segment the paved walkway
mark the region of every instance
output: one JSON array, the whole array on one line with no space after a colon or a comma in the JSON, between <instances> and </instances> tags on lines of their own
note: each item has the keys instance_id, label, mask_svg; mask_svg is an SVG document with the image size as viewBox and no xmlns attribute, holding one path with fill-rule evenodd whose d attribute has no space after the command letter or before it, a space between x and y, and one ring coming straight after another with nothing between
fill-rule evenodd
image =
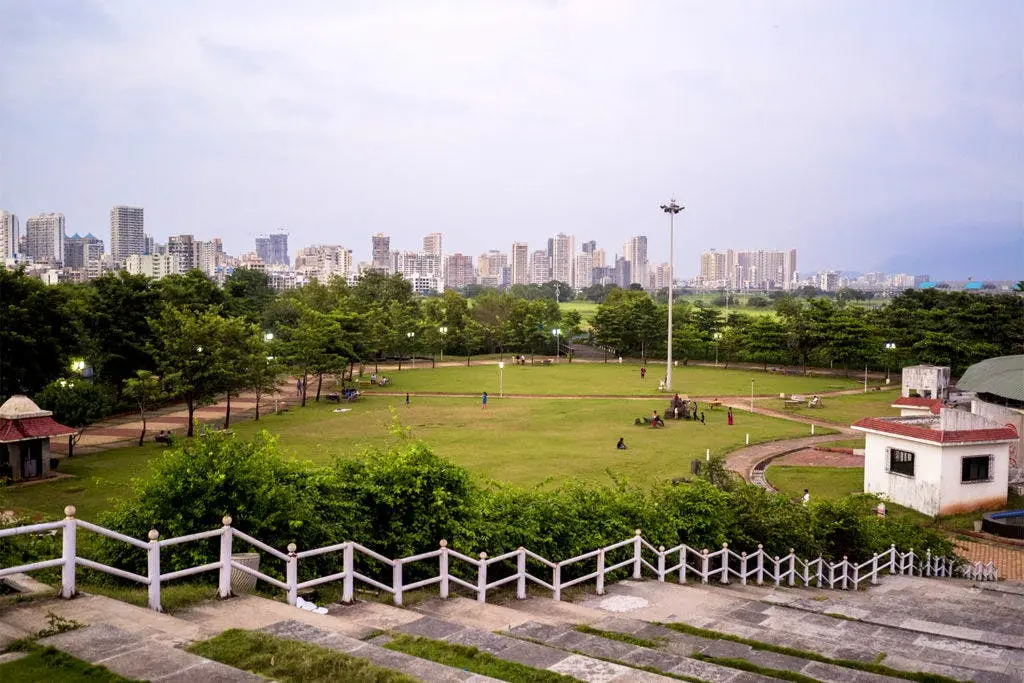
<instances>
[{"instance_id":1,"label":"paved walkway","mask_svg":"<svg viewBox=\"0 0 1024 683\"><path fill-rule=\"evenodd\" d=\"M957 540L956 543L958 554L969 561L986 563L991 562L998 568L1000 578L1020 581L1024 581L1024 549L1008 545L975 541Z\"/></svg>"}]
</instances>

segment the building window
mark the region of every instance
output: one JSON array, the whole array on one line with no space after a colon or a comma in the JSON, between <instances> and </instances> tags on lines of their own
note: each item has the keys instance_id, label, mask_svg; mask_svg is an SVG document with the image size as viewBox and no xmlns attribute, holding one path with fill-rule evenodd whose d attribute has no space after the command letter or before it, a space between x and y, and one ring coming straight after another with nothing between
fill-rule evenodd
<instances>
[{"instance_id":1,"label":"building window","mask_svg":"<svg viewBox=\"0 0 1024 683\"><path fill-rule=\"evenodd\" d=\"M903 450L894 448L889 448L888 471L894 473L910 477L914 477L914 462L915 456L913 452Z\"/></svg>"},{"instance_id":2,"label":"building window","mask_svg":"<svg viewBox=\"0 0 1024 683\"><path fill-rule=\"evenodd\" d=\"M962 458L962 483L985 482L992 481L992 477L991 456L987 455Z\"/></svg>"}]
</instances>

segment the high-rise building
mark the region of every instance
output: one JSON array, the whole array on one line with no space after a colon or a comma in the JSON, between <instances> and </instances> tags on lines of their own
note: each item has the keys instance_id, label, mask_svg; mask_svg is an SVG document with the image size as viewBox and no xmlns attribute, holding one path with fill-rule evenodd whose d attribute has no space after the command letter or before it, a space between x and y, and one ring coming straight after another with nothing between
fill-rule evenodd
<instances>
[{"instance_id":1,"label":"high-rise building","mask_svg":"<svg viewBox=\"0 0 1024 683\"><path fill-rule=\"evenodd\" d=\"M186 234L169 237L167 247L167 254L179 257L177 263L181 274L197 267L195 248L195 241L192 235Z\"/></svg>"},{"instance_id":2,"label":"high-rise building","mask_svg":"<svg viewBox=\"0 0 1024 683\"><path fill-rule=\"evenodd\" d=\"M423 246L423 251L427 254L439 256L442 254L442 233L438 232L433 232L424 237Z\"/></svg>"},{"instance_id":3,"label":"high-rise building","mask_svg":"<svg viewBox=\"0 0 1024 683\"><path fill-rule=\"evenodd\" d=\"M295 260L295 270L303 272L309 279L314 277L325 283L334 277L348 278L352 271L353 251L337 245L316 245L300 249Z\"/></svg>"},{"instance_id":4,"label":"high-rise building","mask_svg":"<svg viewBox=\"0 0 1024 683\"><path fill-rule=\"evenodd\" d=\"M594 268L601 268L606 266L606 254L604 249L594 249L592 253L593 258Z\"/></svg>"},{"instance_id":5,"label":"high-rise building","mask_svg":"<svg viewBox=\"0 0 1024 683\"><path fill-rule=\"evenodd\" d=\"M65 233L65 216L60 213L45 213L30 217L26 221L26 244L25 253L37 261L52 261L63 264L64 259Z\"/></svg>"},{"instance_id":6,"label":"high-rise building","mask_svg":"<svg viewBox=\"0 0 1024 683\"><path fill-rule=\"evenodd\" d=\"M150 254L154 253L154 238L149 234L144 234L145 254Z\"/></svg>"},{"instance_id":7,"label":"high-rise building","mask_svg":"<svg viewBox=\"0 0 1024 683\"><path fill-rule=\"evenodd\" d=\"M797 274L797 250L794 248L788 250L786 253L783 277L784 277L783 289L789 290L794 288Z\"/></svg>"},{"instance_id":8,"label":"high-rise building","mask_svg":"<svg viewBox=\"0 0 1024 683\"><path fill-rule=\"evenodd\" d=\"M110 211L111 256L116 265L121 265L126 258L131 255L143 255L146 251L146 237L144 231L144 209L140 207L114 206Z\"/></svg>"},{"instance_id":9,"label":"high-rise building","mask_svg":"<svg viewBox=\"0 0 1024 683\"><path fill-rule=\"evenodd\" d=\"M10 211L0 210L0 260L13 258L18 251L18 244L20 236L18 217Z\"/></svg>"},{"instance_id":10,"label":"high-rise building","mask_svg":"<svg viewBox=\"0 0 1024 683\"><path fill-rule=\"evenodd\" d=\"M531 259L529 276L531 283L541 285L551 281L551 260L548 250L538 250L533 252Z\"/></svg>"},{"instance_id":11,"label":"high-rise building","mask_svg":"<svg viewBox=\"0 0 1024 683\"><path fill-rule=\"evenodd\" d=\"M475 272L472 257L459 253L444 256L444 285L446 289L458 289L475 283Z\"/></svg>"},{"instance_id":12,"label":"high-rise building","mask_svg":"<svg viewBox=\"0 0 1024 683\"><path fill-rule=\"evenodd\" d=\"M185 273L178 254L148 255L139 255L135 254L125 258L124 268L129 274L142 275L156 279L161 279L169 275Z\"/></svg>"},{"instance_id":13,"label":"high-rise building","mask_svg":"<svg viewBox=\"0 0 1024 683\"><path fill-rule=\"evenodd\" d=\"M90 255L96 256L97 248L89 249L89 245L98 245L98 251L101 258L103 251L103 242L89 233L83 237L77 233L65 239L65 252L64 265L71 268L85 268L90 259Z\"/></svg>"},{"instance_id":14,"label":"high-rise building","mask_svg":"<svg viewBox=\"0 0 1024 683\"><path fill-rule=\"evenodd\" d=\"M477 267L477 283L484 286L499 288L508 284L506 280L506 268L508 265L508 255L497 250L490 250L478 258Z\"/></svg>"},{"instance_id":15,"label":"high-rise building","mask_svg":"<svg viewBox=\"0 0 1024 683\"><path fill-rule=\"evenodd\" d=\"M714 249L700 253L700 278L702 282L709 286L715 287L720 286L724 286L730 276L728 257L727 252L721 252Z\"/></svg>"},{"instance_id":16,"label":"high-rise building","mask_svg":"<svg viewBox=\"0 0 1024 683\"><path fill-rule=\"evenodd\" d=\"M647 236L634 236L623 248L623 255L630 263L630 275L631 279L628 284L638 283L643 287L648 287L648 263Z\"/></svg>"},{"instance_id":17,"label":"high-rise building","mask_svg":"<svg viewBox=\"0 0 1024 683\"><path fill-rule=\"evenodd\" d=\"M255 251L260 260L266 265L272 265L291 266L287 243L288 239L287 234L281 233L255 237Z\"/></svg>"},{"instance_id":18,"label":"high-rise building","mask_svg":"<svg viewBox=\"0 0 1024 683\"><path fill-rule=\"evenodd\" d=\"M372 252L371 267L387 271L389 270L391 258L390 249L390 238L382 233L378 233L372 236Z\"/></svg>"},{"instance_id":19,"label":"high-rise building","mask_svg":"<svg viewBox=\"0 0 1024 683\"><path fill-rule=\"evenodd\" d=\"M654 291L659 291L670 287L670 268L668 263L661 263L650 269L650 288Z\"/></svg>"},{"instance_id":20,"label":"high-rise building","mask_svg":"<svg viewBox=\"0 0 1024 683\"><path fill-rule=\"evenodd\" d=\"M573 278L572 282L574 289L581 290L593 284L593 257L592 252L582 252L575 255L574 260Z\"/></svg>"},{"instance_id":21,"label":"high-rise building","mask_svg":"<svg viewBox=\"0 0 1024 683\"><path fill-rule=\"evenodd\" d=\"M628 288L632 282L631 269L631 264L629 260L623 256L616 259L613 276L614 283L621 288Z\"/></svg>"},{"instance_id":22,"label":"high-rise building","mask_svg":"<svg viewBox=\"0 0 1024 683\"><path fill-rule=\"evenodd\" d=\"M829 292L837 291L840 287L840 271L823 271L819 273L819 287L822 291Z\"/></svg>"},{"instance_id":23,"label":"high-rise building","mask_svg":"<svg viewBox=\"0 0 1024 683\"><path fill-rule=\"evenodd\" d=\"M529 255L528 244L521 242L514 242L512 246L511 263L511 285L520 284L525 285L530 284Z\"/></svg>"},{"instance_id":24,"label":"high-rise building","mask_svg":"<svg viewBox=\"0 0 1024 683\"><path fill-rule=\"evenodd\" d=\"M588 254L593 254L596 249L596 240L592 240L581 243L581 252Z\"/></svg>"},{"instance_id":25,"label":"high-rise building","mask_svg":"<svg viewBox=\"0 0 1024 683\"><path fill-rule=\"evenodd\" d=\"M575 251L575 237L560 233L552 239L551 258L551 279L573 285L573 258Z\"/></svg>"}]
</instances>

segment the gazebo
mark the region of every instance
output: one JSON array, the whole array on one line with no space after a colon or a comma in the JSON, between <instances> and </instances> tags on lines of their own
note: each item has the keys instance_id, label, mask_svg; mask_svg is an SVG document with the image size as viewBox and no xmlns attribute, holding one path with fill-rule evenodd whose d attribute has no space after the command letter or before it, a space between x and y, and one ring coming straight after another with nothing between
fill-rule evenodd
<instances>
[{"instance_id":1,"label":"gazebo","mask_svg":"<svg viewBox=\"0 0 1024 683\"><path fill-rule=\"evenodd\" d=\"M52 417L52 412L42 410L30 399L23 395L14 395L0 407L0 480L20 481L46 476L50 471L50 437L74 435L77 430L58 423Z\"/></svg>"}]
</instances>

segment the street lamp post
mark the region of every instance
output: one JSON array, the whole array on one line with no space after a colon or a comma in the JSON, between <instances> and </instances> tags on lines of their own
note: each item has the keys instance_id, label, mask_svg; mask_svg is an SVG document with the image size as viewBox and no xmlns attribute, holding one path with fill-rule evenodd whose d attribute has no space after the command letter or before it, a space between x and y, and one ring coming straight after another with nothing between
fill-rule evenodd
<instances>
[{"instance_id":1,"label":"street lamp post","mask_svg":"<svg viewBox=\"0 0 1024 683\"><path fill-rule=\"evenodd\" d=\"M886 385L890 384L890 374L889 370L890 362L891 358L890 357L891 352L895 351L896 347L896 343L888 342L884 346L886 353Z\"/></svg>"},{"instance_id":2,"label":"street lamp post","mask_svg":"<svg viewBox=\"0 0 1024 683\"><path fill-rule=\"evenodd\" d=\"M667 346L666 376L665 387L668 392L672 390L672 349L674 274L673 270L674 258L674 216L685 208L677 204L673 197L668 204L659 207L670 216L670 234L669 267L668 317Z\"/></svg>"},{"instance_id":3,"label":"street lamp post","mask_svg":"<svg viewBox=\"0 0 1024 683\"><path fill-rule=\"evenodd\" d=\"M444 343L445 337L448 331L448 327L446 326L439 327L439 332L441 336L441 346L440 357L442 363L443 361L443 353Z\"/></svg>"},{"instance_id":4,"label":"street lamp post","mask_svg":"<svg viewBox=\"0 0 1024 683\"><path fill-rule=\"evenodd\" d=\"M415 332L410 331L405 334L409 340L411 360L411 364L414 365L415 363L415 359L412 355L412 346L413 340L415 336Z\"/></svg>"},{"instance_id":5,"label":"street lamp post","mask_svg":"<svg viewBox=\"0 0 1024 683\"><path fill-rule=\"evenodd\" d=\"M716 332L712 335L715 341L715 348L716 352L715 361L715 367L717 367L719 362L719 347L720 339L722 338L722 334L720 332Z\"/></svg>"},{"instance_id":6,"label":"street lamp post","mask_svg":"<svg viewBox=\"0 0 1024 683\"><path fill-rule=\"evenodd\" d=\"M552 333L556 339L556 363L559 362L560 350L560 336L561 332L560 328L553 328Z\"/></svg>"},{"instance_id":7,"label":"street lamp post","mask_svg":"<svg viewBox=\"0 0 1024 683\"><path fill-rule=\"evenodd\" d=\"M503 371L505 364L503 361L500 361L498 365L499 369L499 397L503 397Z\"/></svg>"},{"instance_id":8,"label":"street lamp post","mask_svg":"<svg viewBox=\"0 0 1024 683\"><path fill-rule=\"evenodd\" d=\"M755 380L753 377L751 380L751 389L750 408L750 412L753 413L754 411L754 392Z\"/></svg>"}]
</instances>

